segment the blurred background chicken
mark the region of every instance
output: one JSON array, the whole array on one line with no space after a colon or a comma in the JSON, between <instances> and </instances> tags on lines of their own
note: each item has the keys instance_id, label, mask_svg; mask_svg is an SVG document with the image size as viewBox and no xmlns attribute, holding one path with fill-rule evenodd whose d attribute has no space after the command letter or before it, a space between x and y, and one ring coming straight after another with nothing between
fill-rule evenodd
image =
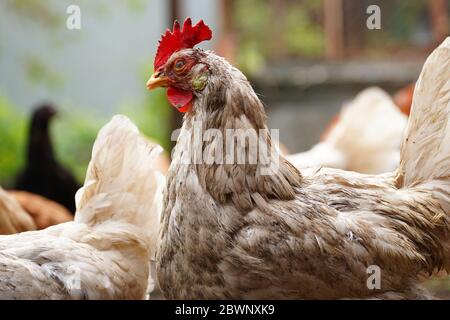
<instances>
[{"instance_id":1,"label":"blurred background chicken","mask_svg":"<svg viewBox=\"0 0 450 320\"><path fill-rule=\"evenodd\" d=\"M50 226L66 222L73 220L73 216L67 209L55 202L47 199L41 196L22 191L6 191L0 187L0 234L11 234L35 230L44 229Z\"/></svg>"},{"instance_id":2,"label":"blurred background chicken","mask_svg":"<svg viewBox=\"0 0 450 320\"><path fill-rule=\"evenodd\" d=\"M74 221L61 224L39 231L21 233L16 235L0 236L0 289L0 299L142 299L146 296L149 273L149 260L155 253L164 180L163 176L152 167L152 163L162 148L149 143L141 137L136 127L125 116L117 116L100 131L92 152L92 157L83 187L77 194L76 198L78 210Z\"/></svg>"},{"instance_id":3,"label":"blurred background chicken","mask_svg":"<svg viewBox=\"0 0 450 320\"><path fill-rule=\"evenodd\" d=\"M37 226L35 222L32 218L27 212L23 210L18 201L10 194L4 190L0 186L0 235L4 235L18 233L20 232L36 230Z\"/></svg>"},{"instance_id":4,"label":"blurred background chicken","mask_svg":"<svg viewBox=\"0 0 450 320\"><path fill-rule=\"evenodd\" d=\"M50 226L66 222L73 220L73 215L63 206L54 201L45 198L39 195L23 191L19 191L9 190L8 193L15 198L25 212L29 214L33 220L38 230L44 229Z\"/></svg>"},{"instance_id":5,"label":"blurred background chicken","mask_svg":"<svg viewBox=\"0 0 450 320\"><path fill-rule=\"evenodd\" d=\"M29 131L27 151L27 159L25 167L17 177L14 189L21 191L26 191L37 194L57 202L62 205L73 214L75 213L75 206L74 197L76 192L80 186L70 171L61 165L56 158L50 136L50 124L51 120L57 113L56 108L49 104L43 104L36 108L32 115Z\"/></svg>"},{"instance_id":6,"label":"blurred background chicken","mask_svg":"<svg viewBox=\"0 0 450 320\"><path fill-rule=\"evenodd\" d=\"M394 103L388 94L379 88L368 88L357 95L353 101L343 107L339 115L335 117L323 135L322 141L314 146L309 151L286 156L294 165L300 168L321 166L342 169L364 173L370 173L374 174L392 171L397 168L400 157L400 146L407 121L407 117ZM408 102L407 101L403 103L404 107Z\"/></svg>"}]
</instances>

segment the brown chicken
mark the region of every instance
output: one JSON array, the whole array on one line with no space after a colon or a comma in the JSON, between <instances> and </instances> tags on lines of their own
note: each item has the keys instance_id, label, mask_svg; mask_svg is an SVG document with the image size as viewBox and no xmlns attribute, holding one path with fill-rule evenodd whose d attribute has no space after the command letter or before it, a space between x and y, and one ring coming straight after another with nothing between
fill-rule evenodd
<instances>
[{"instance_id":1,"label":"brown chicken","mask_svg":"<svg viewBox=\"0 0 450 320\"><path fill-rule=\"evenodd\" d=\"M13 234L21 232L28 231L36 230L36 225L31 216L25 211L23 209L14 197L0 187L0 235Z\"/></svg>"},{"instance_id":2,"label":"brown chicken","mask_svg":"<svg viewBox=\"0 0 450 320\"><path fill-rule=\"evenodd\" d=\"M73 219L73 215L63 206L55 202L38 195L23 191L8 191L19 203L24 210L31 216L38 229L44 229L50 226L74 220Z\"/></svg>"},{"instance_id":3,"label":"brown chicken","mask_svg":"<svg viewBox=\"0 0 450 320\"><path fill-rule=\"evenodd\" d=\"M157 257L157 277L166 298L232 298L256 299L303 298L324 299L347 298L429 298L419 284L419 275L450 267L450 249L448 235L450 204L450 50L450 37L428 58L416 87L413 107L401 153L400 166L396 172L380 175L369 175L332 169L323 169L303 175L277 152L268 130L263 106L244 75L222 58L211 52L193 48L197 43L211 38L211 31L202 21L193 27L188 19L182 29L176 22L173 32L167 31L161 40L155 60L155 72L147 83L147 88L166 87L169 102L185 114L182 131L177 143L169 172L162 215L161 242ZM381 270L380 286L368 286L368 277L373 267ZM252 133L258 136L258 148L269 152L257 152L251 143ZM230 130L235 133L231 142L223 139ZM233 149L227 149L236 137L238 142Z\"/></svg>"}]
</instances>

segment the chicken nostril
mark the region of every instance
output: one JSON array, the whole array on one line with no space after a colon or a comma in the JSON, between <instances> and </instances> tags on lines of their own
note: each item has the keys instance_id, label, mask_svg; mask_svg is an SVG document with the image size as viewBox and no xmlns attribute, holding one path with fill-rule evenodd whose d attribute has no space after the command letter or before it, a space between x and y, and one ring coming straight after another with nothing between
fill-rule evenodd
<instances>
[{"instance_id":1,"label":"chicken nostril","mask_svg":"<svg viewBox=\"0 0 450 320\"><path fill-rule=\"evenodd\" d=\"M159 70L155 72L153 77L155 78L159 78L165 75L163 71L164 70Z\"/></svg>"}]
</instances>

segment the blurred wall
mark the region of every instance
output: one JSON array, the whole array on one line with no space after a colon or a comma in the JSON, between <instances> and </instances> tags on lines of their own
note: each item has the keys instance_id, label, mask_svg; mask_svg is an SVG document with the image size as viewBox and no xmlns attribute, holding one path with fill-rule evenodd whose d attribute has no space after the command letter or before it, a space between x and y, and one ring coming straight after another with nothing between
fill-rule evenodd
<instances>
[{"instance_id":1,"label":"blurred wall","mask_svg":"<svg viewBox=\"0 0 450 320\"><path fill-rule=\"evenodd\" d=\"M33 12L22 8L19 1L0 1L0 95L5 95L15 104L26 110L41 100L50 99L64 106L86 109L94 108L102 113L112 113L121 103L139 101L146 95L145 82L150 73L153 60L159 38L166 28L172 26L168 12L168 1L162 0L141 1L137 0L122 1L52 0L41 2L56 18L56 22L47 17L48 13L36 10L36 19ZM183 15L190 15L195 19L204 18L214 29L218 29L217 8L217 1L197 0L181 1ZM68 16L65 9L72 4L80 5L82 25L81 30L67 30L65 21ZM210 49L213 43L206 44ZM18 3L18 9L14 7Z\"/></svg>"}]
</instances>

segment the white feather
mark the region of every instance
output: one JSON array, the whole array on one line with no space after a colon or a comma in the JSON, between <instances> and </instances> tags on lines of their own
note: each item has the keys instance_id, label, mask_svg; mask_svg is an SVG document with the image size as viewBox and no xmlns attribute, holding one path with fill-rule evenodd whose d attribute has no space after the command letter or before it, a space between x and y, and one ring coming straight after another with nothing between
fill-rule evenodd
<instances>
[{"instance_id":1,"label":"white feather","mask_svg":"<svg viewBox=\"0 0 450 320\"><path fill-rule=\"evenodd\" d=\"M75 221L51 227L44 230L0 237L0 299L141 299L145 297L149 275L149 259L154 253L159 225L159 218L164 178L152 168L152 163L160 151L160 147L149 143L139 135L138 129L125 116L115 116L99 133L93 148L92 157L87 173L85 184L76 195L77 210Z\"/></svg>"}]
</instances>

